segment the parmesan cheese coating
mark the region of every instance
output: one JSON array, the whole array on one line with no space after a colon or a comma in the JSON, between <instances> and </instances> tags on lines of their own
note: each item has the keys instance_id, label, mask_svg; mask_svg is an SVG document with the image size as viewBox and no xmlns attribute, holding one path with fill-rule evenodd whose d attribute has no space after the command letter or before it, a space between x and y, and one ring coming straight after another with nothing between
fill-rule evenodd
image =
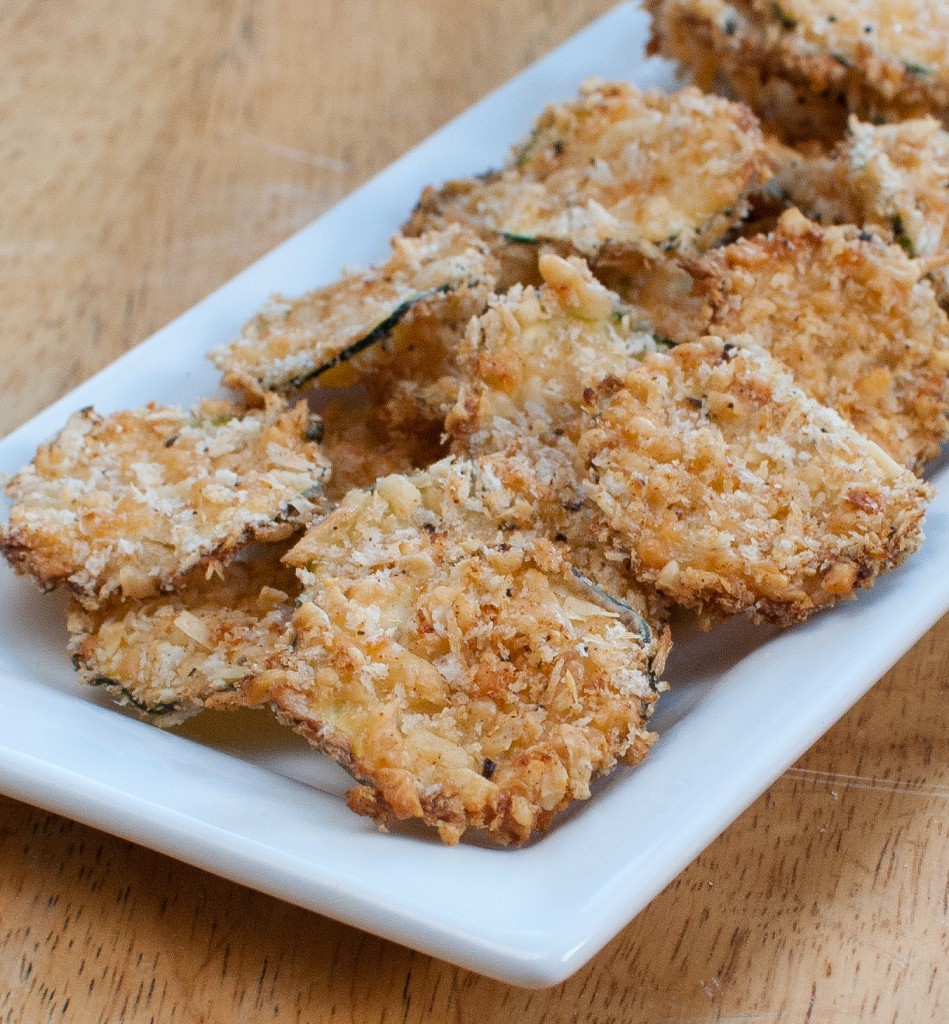
<instances>
[{"instance_id":1,"label":"parmesan cheese coating","mask_svg":"<svg viewBox=\"0 0 949 1024\"><path fill-rule=\"evenodd\" d=\"M830 155L806 155L789 150L779 165L775 185L811 218L825 224L853 224L871 226L903 248L909 256L919 259L928 272L942 304L949 307L949 272L944 265L949 248L949 135L934 118L926 117L889 125L873 126L851 116L845 138Z\"/></svg>"},{"instance_id":2,"label":"parmesan cheese coating","mask_svg":"<svg viewBox=\"0 0 949 1024\"><path fill-rule=\"evenodd\" d=\"M654 90L641 92L629 85L592 79L582 85L577 100L548 107L539 118L529 138L515 149L510 162L503 170L425 190L406 232L412 233L453 222L467 224L501 247L540 241L555 242L593 259L606 243L652 243L676 250L701 250L715 243L745 213L747 192L768 174L763 141L756 121L746 108L689 88L671 95ZM505 276L509 279L524 273L524 254L519 252L520 266Z\"/></svg>"},{"instance_id":3,"label":"parmesan cheese coating","mask_svg":"<svg viewBox=\"0 0 949 1024\"><path fill-rule=\"evenodd\" d=\"M224 383L257 400L267 391L294 391L318 376L323 386L346 387L358 381L372 368L397 366L413 339L413 321L423 314L436 319L443 327L460 331L472 314L482 310L494 282L493 263L483 243L455 225L443 232L430 232L416 239L393 237L391 258L367 271L352 272L331 284L294 299L275 296L267 307L246 325L237 340L211 351L208 355L224 376Z\"/></svg>"},{"instance_id":4,"label":"parmesan cheese coating","mask_svg":"<svg viewBox=\"0 0 949 1024\"><path fill-rule=\"evenodd\" d=\"M719 87L748 103L768 124L789 139L840 137L848 111L875 122L896 121L930 113L945 121L949 115L949 7L939 0L681 0L645 0L654 20L650 50L683 62L701 88Z\"/></svg>"},{"instance_id":5,"label":"parmesan cheese coating","mask_svg":"<svg viewBox=\"0 0 949 1024\"><path fill-rule=\"evenodd\" d=\"M656 697L667 642L620 602L607 598L575 575L559 547L529 531L510 528L509 507L517 502L494 477L467 460L447 459L413 476L392 475L379 480L372 491L353 491L334 512L312 527L286 558L299 568L303 589L294 621L295 645L285 681L262 690L257 698L271 701L279 716L346 767L362 783L348 795L351 808L379 819L421 819L454 844L468 828L483 829L495 842L520 844L549 825L555 813L572 801L589 797L591 780L621 763L638 763L654 739L645 726Z\"/></svg>"},{"instance_id":6,"label":"parmesan cheese coating","mask_svg":"<svg viewBox=\"0 0 949 1024\"><path fill-rule=\"evenodd\" d=\"M260 686L266 673L279 667L289 648L288 626L294 610L292 598L300 589L293 571L280 564L281 545L276 552L248 562L235 562L207 579L193 578L179 594L123 603L113 603L91 612L74 603L68 616L69 652L83 682L107 687L119 704L132 706L160 726L174 726L205 708L225 709L242 705L242 687L252 680Z\"/></svg>"},{"instance_id":7,"label":"parmesan cheese coating","mask_svg":"<svg viewBox=\"0 0 949 1024\"><path fill-rule=\"evenodd\" d=\"M191 412L154 404L104 417L90 408L74 413L56 439L40 447L33 462L9 481L8 492L14 500L9 524L0 529L0 547L17 572L34 575L44 590L65 584L88 609L110 598L136 599L174 590L188 571L213 561L227 562L250 540L276 540L289 535L295 523L306 523L313 515L330 468L313 438L320 428L303 402L290 409L281 399L271 398L264 409L249 413L228 402L206 401Z\"/></svg>"},{"instance_id":8,"label":"parmesan cheese coating","mask_svg":"<svg viewBox=\"0 0 949 1024\"><path fill-rule=\"evenodd\" d=\"M588 395L585 426L577 449L587 492L602 514L601 540L631 557L633 574L680 604L713 615L751 611L754 617L789 624L864 587L920 547L924 510L933 490L795 385L789 373L761 348L708 338L648 356L622 380L608 380Z\"/></svg>"},{"instance_id":9,"label":"parmesan cheese coating","mask_svg":"<svg viewBox=\"0 0 949 1024\"><path fill-rule=\"evenodd\" d=\"M799 385L906 466L916 470L935 457L949 434L949 323L928 282L921 280L921 267L895 245L886 246L876 238L853 227L820 228L795 209L784 214L773 234L740 241L709 254L705 284L711 299L709 333L725 337L746 334L786 365Z\"/></svg>"}]
</instances>

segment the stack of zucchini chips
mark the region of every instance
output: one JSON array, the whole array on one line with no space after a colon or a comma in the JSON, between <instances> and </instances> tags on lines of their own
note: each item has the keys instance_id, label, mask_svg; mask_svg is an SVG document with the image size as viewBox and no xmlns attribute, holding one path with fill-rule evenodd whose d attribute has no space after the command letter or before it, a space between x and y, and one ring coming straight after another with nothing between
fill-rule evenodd
<instances>
[{"instance_id":1,"label":"stack of zucchini chips","mask_svg":"<svg viewBox=\"0 0 949 1024\"><path fill-rule=\"evenodd\" d=\"M648 730L675 624L685 609L705 627L734 614L787 626L854 594L918 549L931 486L917 475L949 436L947 294L949 139L936 119L893 120L944 108L949 61L903 33L907 53L893 93L865 72L849 17L817 36L801 2L722 4L705 0L654 0L655 48L688 62L698 82L727 91L731 99L690 86L670 95L591 79L572 100L548 107L502 169L426 189L384 262L295 298L274 297L233 341L209 353L231 399L207 399L191 410L152 405L107 416L82 409L8 485L14 506L0 542L15 570L72 593L68 649L80 676L159 725L174 725L201 711L264 708L353 774L349 806L381 824L416 818L452 845L470 828L503 845L525 843L615 766L639 763L657 737ZM848 56L834 67L849 122L814 82L794 79L795 56L823 43ZM885 48L896 37L878 26L858 39ZM783 105L773 98L810 87L806 102ZM802 143L802 109L812 113L813 137Z\"/></svg>"}]
</instances>

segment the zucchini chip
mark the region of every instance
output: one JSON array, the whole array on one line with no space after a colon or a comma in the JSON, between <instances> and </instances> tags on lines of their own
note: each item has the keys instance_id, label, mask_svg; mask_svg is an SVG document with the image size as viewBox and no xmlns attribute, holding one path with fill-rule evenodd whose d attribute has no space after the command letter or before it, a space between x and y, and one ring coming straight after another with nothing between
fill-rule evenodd
<instances>
[{"instance_id":1,"label":"zucchini chip","mask_svg":"<svg viewBox=\"0 0 949 1024\"><path fill-rule=\"evenodd\" d=\"M624 376L643 355L661 346L634 308L627 306L595 279L582 259L543 252L538 265L545 284L539 289L516 287L494 300L486 313L472 323L459 352L460 398L445 423L455 451L480 455L486 470L511 493L519 495L537 529L569 546L572 564L598 585L661 618L667 610L656 601L654 592L643 593L625 570L624 560L597 540L593 505L586 498L574 464L584 393L608 375Z\"/></svg>"},{"instance_id":2,"label":"zucchini chip","mask_svg":"<svg viewBox=\"0 0 949 1024\"><path fill-rule=\"evenodd\" d=\"M425 312L444 328L460 332L471 315L481 311L494 284L493 263L483 243L456 226L444 232L433 232L416 239L393 237L391 258L367 271L351 272L337 281L292 300L275 296L266 308L246 325L236 340L209 352L209 357L224 375L224 383L255 400L268 391L293 392L318 377L322 385L343 388L361 380L370 369L397 369L405 348L412 349L412 321Z\"/></svg>"},{"instance_id":3,"label":"zucchini chip","mask_svg":"<svg viewBox=\"0 0 949 1024\"><path fill-rule=\"evenodd\" d=\"M587 494L601 513L600 541L629 559L633 575L677 602L707 616L750 611L755 618L789 624L864 587L918 548L923 538L921 525L932 488L896 463L890 456L796 386L786 369L761 348L711 337L648 356L622 380L608 379L588 394L577 459Z\"/></svg>"},{"instance_id":4,"label":"zucchini chip","mask_svg":"<svg viewBox=\"0 0 949 1024\"><path fill-rule=\"evenodd\" d=\"M383 477L371 491L352 491L337 509L310 529L286 559L299 567L303 588L293 626L297 638L285 680L263 687L247 687L262 701L269 700L281 718L348 769L361 783L349 794L349 806L384 823L389 819L420 819L454 844L468 828L482 829L497 844L523 844L571 801L588 798L591 781L620 763L634 764L644 757L654 739L645 726L661 685L658 680L668 643L665 633L643 629L639 618L577 579L559 547L531 532L512 528L506 518L514 499L476 463L448 458L421 473Z\"/></svg>"},{"instance_id":5,"label":"zucchini chip","mask_svg":"<svg viewBox=\"0 0 949 1024\"><path fill-rule=\"evenodd\" d=\"M927 117L890 125L871 125L850 117L846 137L830 155L807 155L788 150L779 164L774 185L810 218L824 224L854 224L868 227L902 247L908 256L919 259L927 270L942 305L949 308L949 269L945 268L949 245L949 135L934 118Z\"/></svg>"},{"instance_id":6,"label":"zucchini chip","mask_svg":"<svg viewBox=\"0 0 949 1024\"><path fill-rule=\"evenodd\" d=\"M199 574L178 594L124 603L111 603L96 611L87 611L75 602L68 615L69 653L83 682L106 687L119 704L132 707L160 726L176 725L205 708L226 709L242 705L242 687L279 667L289 648L288 626L294 611L293 597L300 591L294 572L279 562L285 546L279 546L275 554L265 553L259 560L235 562L206 579Z\"/></svg>"},{"instance_id":7,"label":"zucchini chip","mask_svg":"<svg viewBox=\"0 0 949 1024\"><path fill-rule=\"evenodd\" d=\"M906 466L917 470L937 456L949 433L949 321L937 302L929 282L920 279L924 269L897 245L885 245L876 237L855 227L820 228L794 209L783 214L774 233L734 243L708 255L703 286L707 291L711 308L708 333L727 338L746 334L786 365L799 385Z\"/></svg>"},{"instance_id":8,"label":"zucchini chip","mask_svg":"<svg viewBox=\"0 0 949 1024\"><path fill-rule=\"evenodd\" d=\"M873 0L645 0L653 19L650 51L682 62L700 88L717 88L748 103L772 128L789 140L815 138L832 141L843 133L848 112L877 123L934 114L945 122L949 114L949 10L943 0L908 0L901 3Z\"/></svg>"},{"instance_id":9,"label":"zucchini chip","mask_svg":"<svg viewBox=\"0 0 949 1024\"><path fill-rule=\"evenodd\" d=\"M425 190L405 232L412 234L457 221L478 231L504 254L535 242L549 242L593 260L604 245L646 243L677 251L703 250L714 244L745 215L747 192L769 175L762 136L755 119L746 108L689 88L670 95L654 90L642 92L627 84L590 80L581 86L578 100L548 107L538 119L529 138L517 147L503 170ZM523 271L523 252L516 270L502 275L506 280Z\"/></svg>"},{"instance_id":10,"label":"zucchini chip","mask_svg":"<svg viewBox=\"0 0 949 1024\"><path fill-rule=\"evenodd\" d=\"M506 295L493 299L486 313L472 322L457 355L461 382L457 404L448 418L446 429L468 451L498 451L519 436L537 437L552 445L568 434L578 419L584 390L609 375L622 375L637 359L660 344L637 310L623 302L593 277L587 264L578 257L563 258L551 252L543 252L538 265L545 284L539 289L515 286Z\"/></svg>"},{"instance_id":11,"label":"zucchini chip","mask_svg":"<svg viewBox=\"0 0 949 1024\"><path fill-rule=\"evenodd\" d=\"M249 412L225 401L205 401L191 412L155 405L103 416L88 408L74 413L56 439L40 447L33 462L12 478L7 489L14 501L9 524L0 529L0 547L17 572L33 575L45 590L64 584L91 610L110 598L137 599L178 589L184 576L198 566L229 561L251 540L281 540L314 515L330 468L314 438L322 427L303 402L290 409L283 400L272 396L264 409Z\"/></svg>"}]
</instances>

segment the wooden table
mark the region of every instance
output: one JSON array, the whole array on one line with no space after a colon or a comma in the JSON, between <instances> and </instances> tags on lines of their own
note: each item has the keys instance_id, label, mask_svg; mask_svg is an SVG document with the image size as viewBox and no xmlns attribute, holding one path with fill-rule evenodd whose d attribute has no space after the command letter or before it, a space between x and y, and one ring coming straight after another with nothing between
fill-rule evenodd
<instances>
[{"instance_id":1,"label":"wooden table","mask_svg":"<svg viewBox=\"0 0 949 1024\"><path fill-rule=\"evenodd\" d=\"M34 808L0 797L0 1022L276 1021L678 1021L944 1021L949 1013L949 714L949 620L944 620L848 715L577 976L553 990L530 992L489 981ZM609 0L473 0L462 8L448 0L271 4L242 0L161 0L146 4L6 0L0 8L0 359L0 429L8 430L162 325L451 117L609 7Z\"/></svg>"}]
</instances>

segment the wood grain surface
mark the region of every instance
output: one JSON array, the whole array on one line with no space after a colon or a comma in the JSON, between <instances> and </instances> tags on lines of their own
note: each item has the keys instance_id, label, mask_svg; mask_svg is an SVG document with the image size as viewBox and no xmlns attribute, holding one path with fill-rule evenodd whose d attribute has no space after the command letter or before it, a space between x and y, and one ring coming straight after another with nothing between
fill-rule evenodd
<instances>
[{"instance_id":1,"label":"wood grain surface","mask_svg":"<svg viewBox=\"0 0 949 1024\"><path fill-rule=\"evenodd\" d=\"M949 1017L949 620L942 621L877 687L579 974L554 990L528 991L489 981L40 810L0 797L0 1022L346 1022L703 1022L707 1021L936 1022ZM0 7L0 428L6 432L171 319L451 117L608 8L608 0L472 0L462 7L447 0L268 2L245 0L151 0L146 4L115 4L101 0L4 0Z\"/></svg>"}]
</instances>

